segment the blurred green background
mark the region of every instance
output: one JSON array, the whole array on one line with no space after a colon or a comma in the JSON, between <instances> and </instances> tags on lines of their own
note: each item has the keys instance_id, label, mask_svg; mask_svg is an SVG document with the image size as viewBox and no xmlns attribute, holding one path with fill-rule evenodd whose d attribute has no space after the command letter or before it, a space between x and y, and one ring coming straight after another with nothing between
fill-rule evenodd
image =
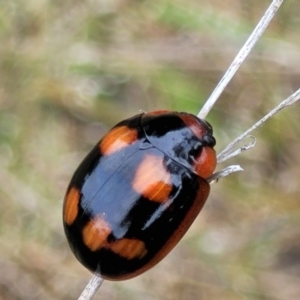
<instances>
[{"instance_id":1,"label":"blurred green background","mask_svg":"<svg viewBox=\"0 0 300 300\"><path fill-rule=\"evenodd\" d=\"M161 108L197 113L271 1L161 0L96 0L76 1L22 0L0 1L0 299L76 299L91 276L76 260L69 249L62 229L61 212L63 197L71 176L83 157L110 127L120 120L135 114L140 110L149 111ZM219 166L219 170L229 164L240 164L246 172L232 175L213 185L209 201L183 240L159 265L137 278L122 282L104 282L95 299L162 299L166 300L215 299L233 300L248 299L300 299L300 199L299 195L300 159L300 122L299 103L281 112L253 134L259 139L254 149ZM285 2L260 42L230 84L207 118L214 128L218 153L232 140L300 86L300 1L291 0Z\"/></svg>"}]
</instances>

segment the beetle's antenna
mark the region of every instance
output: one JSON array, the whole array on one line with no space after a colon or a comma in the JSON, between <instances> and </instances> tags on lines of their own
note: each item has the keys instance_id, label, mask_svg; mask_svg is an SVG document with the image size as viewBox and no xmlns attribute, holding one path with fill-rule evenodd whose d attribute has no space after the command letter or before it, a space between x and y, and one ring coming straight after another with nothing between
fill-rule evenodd
<instances>
[{"instance_id":1,"label":"beetle's antenna","mask_svg":"<svg viewBox=\"0 0 300 300\"><path fill-rule=\"evenodd\" d=\"M93 275L93 276L90 280L82 293L78 299L79 300L91 300L94 296L100 287L104 280L104 279L97 275Z\"/></svg>"},{"instance_id":2,"label":"beetle's antenna","mask_svg":"<svg viewBox=\"0 0 300 300\"><path fill-rule=\"evenodd\" d=\"M247 130L241 135L233 141L219 154L217 158L219 163L223 162L241 153L242 152L251 148L255 145L255 139L253 136L254 140L251 143L240 148L234 151L232 151L239 142L248 137L251 132L262 125L269 119L275 115L277 113L284 108L293 104L297 101L300 100L300 87L299 89L286 99L284 100L277 106L266 115Z\"/></svg>"},{"instance_id":3,"label":"beetle's antenna","mask_svg":"<svg viewBox=\"0 0 300 300\"><path fill-rule=\"evenodd\" d=\"M224 75L205 104L200 111L198 115L199 118L205 118L221 94L228 84L243 62L259 39L265 30L272 19L283 2L283 0L273 0L269 7L261 19L248 39L235 58L225 74Z\"/></svg>"}]
</instances>

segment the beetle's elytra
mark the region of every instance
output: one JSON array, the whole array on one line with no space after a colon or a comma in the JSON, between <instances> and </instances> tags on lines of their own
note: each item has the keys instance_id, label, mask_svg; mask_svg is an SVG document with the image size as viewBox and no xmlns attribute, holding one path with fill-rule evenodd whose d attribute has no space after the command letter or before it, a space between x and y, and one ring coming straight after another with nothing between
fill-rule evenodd
<instances>
[{"instance_id":1,"label":"beetle's elytra","mask_svg":"<svg viewBox=\"0 0 300 300\"><path fill-rule=\"evenodd\" d=\"M212 134L212 127L206 122L191 114L166 111L157 111L149 113L142 113L119 123L108 132L97 144L86 157L73 175L65 197L63 212L64 229L71 248L78 260L87 268L105 279L114 280L128 279L138 275L155 265L168 254L184 235L202 208L208 196L210 187L206 179L212 175L216 165L215 140Z\"/></svg>"}]
</instances>

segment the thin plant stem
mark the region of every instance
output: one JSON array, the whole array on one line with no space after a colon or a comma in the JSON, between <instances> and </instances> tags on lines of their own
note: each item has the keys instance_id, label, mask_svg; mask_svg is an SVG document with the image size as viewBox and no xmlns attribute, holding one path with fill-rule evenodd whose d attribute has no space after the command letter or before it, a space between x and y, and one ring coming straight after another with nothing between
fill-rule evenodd
<instances>
[{"instance_id":1,"label":"thin plant stem","mask_svg":"<svg viewBox=\"0 0 300 300\"><path fill-rule=\"evenodd\" d=\"M247 41L240 51L223 77L197 116L200 118L205 118L219 97L234 75L250 52L265 30L284 0L273 0L273 1ZM249 135L250 132L263 124L268 119L280 110L300 99L300 89L290 97L284 101L277 107L243 134L227 146L218 156L218 163L226 160L254 146L255 140L251 143L233 152L232 149L244 138ZM85 288L78 300L91 300L103 282L103 278L96 275L94 275ZM243 170L239 165L231 165L214 174L209 178L209 182L217 181L218 179L226 176L234 172L241 171Z\"/></svg>"},{"instance_id":2,"label":"thin plant stem","mask_svg":"<svg viewBox=\"0 0 300 300\"><path fill-rule=\"evenodd\" d=\"M244 170L238 165L231 165L217 172L216 172L209 178L207 180L210 184L214 182L217 182L220 178L225 177L232 173L242 171Z\"/></svg>"},{"instance_id":3,"label":"thin plant stem","mask_svg":"<svg viewBox=\"0 0 300 300\"><path fill-rule=\"evenodd\" d=\"M93 275L93 276L78 299L79 300L91 300L96 293L100 287L104 280L104 279L97 275Z\"/></svg>"},{"instance_id":4,"label":"thin plant stem","mask_svg":"<svg viewBox=\"0 0 300 300\"><path fill-rule=\"evenodd\" d=\"M205 104L199 112L198 117L204 119L210 111L217 100L228 84L248 55L263 33L274 16L284 0L273 0L269 7L261 19L248 39L235 58L225 74L224 75Z\"/></svg>"},{"instance_id":5,"label":"thin plant stem","mask_svg":"<svg viewBox=\"0 0 300 300\"><path fill-rule=\"evenodd\" d=\"M265 122L276 114L284 108L293 104L300 99L300 87L299 89L286 99L284 100L277 106L266 115L247 130L241 135L229 144L223 151L219 153L218 158L218 163L224 162L225 161L239 154L244 151L253 147L255 143L255 141L251 144L246 147L245 146L240 148L233 152L232 151L238 143L244 139L244 138L249 137L249 135L252 131L256 129L265 123Z\"/></svg>"}]
</instances>

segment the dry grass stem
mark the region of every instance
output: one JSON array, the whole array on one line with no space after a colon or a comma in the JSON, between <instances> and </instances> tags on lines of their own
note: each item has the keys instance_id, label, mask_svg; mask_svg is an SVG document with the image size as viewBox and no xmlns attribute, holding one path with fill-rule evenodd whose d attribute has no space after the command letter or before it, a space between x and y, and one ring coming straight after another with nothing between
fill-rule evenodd
<instances>
[{"instance_id":1,"label":"dry grass stem","mask_svg":"<svg viewBox=\"0 0 300 300\"><path fill-rule=\"evenodd\" d=\"M299 89L289 97L283 101L266 115L247 130L241 135L228 145L218 156L218 163L224 162L225 161L241 153L242 152L251 148L255 145L255 139L249 144L244 146L233 152L232 151L237 144L244 139L249 137L249 134L254 130L261 126L269 119L284 108L293 104L300 99L300 89Z\"/></svg>"},{"instance_id":2,"label":"dry grass stem","mask_svg":"<svg viewBox=\"0 0 300 300\"><path fill-rule=\"evenodd\" d=\"M235 58L234 60L222 78L205 104L200 111L198 115L199 118L205 118L228 84L237 71L248 55L263 33L269 24L279 8L283 2L283 0L274 0L269 7L262 18L259 22L250 36Z\"/></svg>"},{"instance_id":3,"label":"dry grass stem","mask_svg":"<svg viewBox=\"0 0 300 300\"><path fill-rule=\"evenodd\" d=\"M96 275L94 275L89 282L82 293L78 299L79 300L88 300L92 299L100 287L104 280L100 277Z\"/></svg>"},{"instance_id":4,"label":"dry grass stem","mask_svg":"<svg viewBox=\"0 0 300 300\"><path fill-rule=\"evenodd\" d=\"M215 173L209 178L208 179L207 178L208 182L212 183L217 181L221 178L225 177L232 173L237 172L243 171L243 169L238 165L231 165Z\"/></svg>"},{"instance_id":5,"label":"dry grass stem","mask_svg":"<svg viewBox=\"0 0 300 300\"><path fill-rule=\"evenodd\" d=\"M227 85L241 65L261 36L283 2L283 0L274 0L271 4L262 18L245 44L241 49L229 68L198 115L199 118L205 118ZM253 138L251 142L241 147L234 151L233 150L239 142L243 140L245 137L249 137L249 133L261 125L283 108L292 104L300 99L300 90L299 90L285 100L263 118L252 126L252 127L231 143L218 155L218 163L220 163L239 154L244 151L254 147L255 143L255 138ZM91 300L103 282L103 279L95 275L94 275L82 293L78 300ZM210 182L215 181L234 172L242 171L243 169L237 165L233 165L227 167L220 171L215 173L209 180Z\"/></svg>"}]
</instances>

